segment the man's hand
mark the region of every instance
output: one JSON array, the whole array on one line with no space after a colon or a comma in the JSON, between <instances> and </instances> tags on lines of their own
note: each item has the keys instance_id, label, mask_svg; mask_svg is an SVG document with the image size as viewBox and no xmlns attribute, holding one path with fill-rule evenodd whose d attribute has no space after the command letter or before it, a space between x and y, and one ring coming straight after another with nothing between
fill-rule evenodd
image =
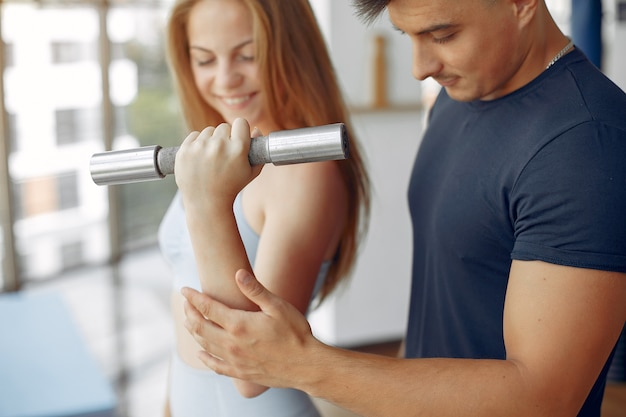
<instances>
[{"instance_id":1,"label":"man's hand","mask_svg":"<svg viewBox=\"0 0 626 417\"><path fill-rule=\"evenodd\" d=\"M185 326L204 350L199 353L199 357L205 365L220 374L273 387L294 387L294 381L290 379L290 374L297 375L297 366L307 366L305 350L319 343L314 337L306 318L292 305L271 293L265 288L246 270L238 270L235 279L240 290L248 299L259 307L260 311L252 312L230 308L206 295L189 288L183 288L182 293L188 302L185 306L186 321Z\"/></svg>"}]
</instances>

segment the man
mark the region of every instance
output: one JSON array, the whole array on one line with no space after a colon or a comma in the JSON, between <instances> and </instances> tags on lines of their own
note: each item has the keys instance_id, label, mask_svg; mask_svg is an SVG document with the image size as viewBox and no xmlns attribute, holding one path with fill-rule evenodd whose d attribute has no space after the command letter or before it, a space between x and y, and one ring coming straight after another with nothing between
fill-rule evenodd
<instances>
[{"instance_id":1,"label":"man","mask_svg":"<svg viewBox=\"0 0 626 417\"><path fill-rule=\"evenodd\" d=\"M247 271L237 271L236 280L241 290L262 311L258 312L235 311L203 294L187 290L187 328L206 351L199 354L206 365L217 372L270 386L298 388L365 416L599 416L608 362L626 317L626 95L600 73L558 29L542 0L355 0L359 13L368 22L387 8L392 24L412 39L414 78L433 77L443 88L432 109L410 182L409 201L414 233L413 285L404 359L367 355L326 346L314 338L304 317L285 302L266 291Z\"/></svg>"}]
</instances>

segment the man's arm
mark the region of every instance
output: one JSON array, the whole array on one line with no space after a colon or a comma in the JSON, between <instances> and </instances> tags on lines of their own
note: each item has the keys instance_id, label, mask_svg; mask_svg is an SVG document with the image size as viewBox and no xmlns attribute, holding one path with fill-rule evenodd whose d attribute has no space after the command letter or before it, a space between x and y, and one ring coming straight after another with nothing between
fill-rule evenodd
<instances>
[{"instance_id":1,"label":"man's arm","mask_svg":"<svg viewBox=\"0 0 626 417\"><path fill-rule=\"evenodd\" d=\"M262 310L255 313L233 310L198 293L183 290L190 303L186 306L188 328L208 353L201 352L202 361L217 372L271 386L297 388L365 416L500 416L576 416L616 341L626 319L626 274L559 266L536 261L513 261L504 311L504 332L507 360L465 359L398 359L343 350L324 345L313 337L307 322L293 307L268 292L244 271L237 272L237 283L244 294Z\"/></svg>"}]
</instances>

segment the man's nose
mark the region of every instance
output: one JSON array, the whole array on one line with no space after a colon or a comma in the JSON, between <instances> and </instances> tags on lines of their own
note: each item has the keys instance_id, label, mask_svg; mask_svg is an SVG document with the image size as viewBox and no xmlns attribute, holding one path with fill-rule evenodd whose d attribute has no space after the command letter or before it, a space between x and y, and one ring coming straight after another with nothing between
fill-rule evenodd
<instances>
[{"instance_id":1,"label":"man's nose","mask_svg":"<svg viewBox=\"0 0 626 417\"><path fill-rule=\"evenodd\" d=\"M441 63L436 54L427 46L423 45L417 41L413 40L413 53L412 72L414 77L418 80L422 81L431 76L438 73L441 67Z\"/></svg>"}]
</instances>

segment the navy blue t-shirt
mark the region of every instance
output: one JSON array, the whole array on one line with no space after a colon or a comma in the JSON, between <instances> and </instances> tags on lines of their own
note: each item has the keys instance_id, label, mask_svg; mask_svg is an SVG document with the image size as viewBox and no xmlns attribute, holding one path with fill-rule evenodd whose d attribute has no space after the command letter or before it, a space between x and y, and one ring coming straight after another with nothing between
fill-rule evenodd
<instances>
[{"instance_id":1,"label":"navy blue t-shirt","mask_svg":"<svg viewBox=\"0 0 626 417\"><path fill-rule=\"evenodd\" d=\"M416 158L408 193L413 229L413 276L406 348L406 357L492 358L503 360L506 356L503 339L503 310L511 260L540 260L561 265L626 272L626 95L594 67L579 50L574 50L521 89L494 101L456 102L442 90L429 116L429 123ZM579 416L598 416L605 381L602 375Z\"/></svg>"}]
</instances>

